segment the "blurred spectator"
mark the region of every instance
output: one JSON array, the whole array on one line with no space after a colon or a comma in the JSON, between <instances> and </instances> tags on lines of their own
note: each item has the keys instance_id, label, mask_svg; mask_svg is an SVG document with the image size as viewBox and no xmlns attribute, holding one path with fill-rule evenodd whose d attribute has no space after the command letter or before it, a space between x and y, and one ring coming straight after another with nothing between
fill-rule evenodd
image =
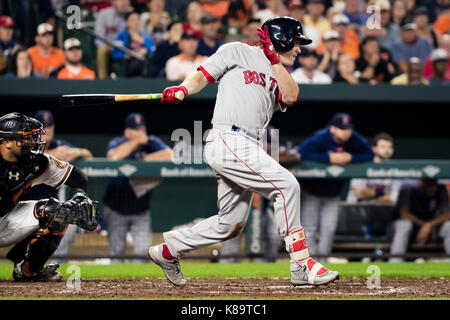
<instances>
[{"instance_id":1,"label":"blurred spectator","mask_svg":"<svg viewBox=\"0 0 450 320\"><path fill-rule=\"evenodd\" d=\"M64 55L62 50L53 46L54 36L53 32L54 30L53 26L47 23L43 23L38 26L37 30L37 34L35 38L36 45L28 49L28 51L31 57L33 69L33 72L42 78L48 78L51 72L65 63Z\"/></svg>"},{"instance_id":2,"label":"blurred spectator","mask_svg":"<svg viewBox=\"0 0 450 320\"><path fill-rule=\"evenodd\" d=\"M230 28L236 28L240 29L244 27L248 24L249 19L253 16L254 6L254 1L250 0L231 0L229 8L227 13L224 18L225 24Z\"/></svg>"},{"instance_id":3,"label":"blurred spectator","mask_svg":"<svg viewBox=\"0 0 450 320\"><path fill-rule=\"evenodd\" d=\"M84 66L81 62L83 53L81 47L81 43L78 39L74 38L69 38L64 41L64 52L65 64L54 70L50 75L50 77L55 77L59 79L86 80L92 80L96 78L95 72L92 70Z\"/></svg>"},{"instance_id":4,"label":"blurred spectator","mask_svg":"<svg viewBox=\"0 0 450 320\"><path fill-rule=\"evenodd\" d=\"M150 213L149 209L152 190L160 183L160 179L130 178L109 178L107 184L104 200L104 214L105 224L108 234L110 255L115 257L112 262L124 262L120 258L126 255L126 236L129 231L133 239L134 249L134 255L147 257L148 246L152 243L152 234ZM143 115L139 113L130 113L125 120L125 128L123 132L123 136L112 139L108 145L107 157L112 160L167 161L172 161L172 151L162 140L155 136L147 134L147 127Z\"/></svg>"},{"instance_id":5,"label":"blurred spectator","mask_svg":"<svg viewBox=\"0 0 450 320\"><path fill-rule=\"evenodd\" d=\"M324 16L325 8L325 4L324 0L308 0L306 6L307 14L305 14L303 21L305 26L311 27L315 29L320 35L322 35L327 31L331 29L331 24L329 20Z\"/></svg>"},{"instance_id":6,"label":"blurred spectator","mask_svg":"<svg viewBox=\"0 0 450 320\"><path fill-rule=\"evenodd\" d=\"M381 28L379 37L379 41L380 47L385 49L390 50L393 44L401 41L399 25L392 22L391 17L392 19L391 5L389 0L380 0L376 2L380 9L380 20Z\"/></svg>"},{"instance_id":7,"label":"blurred spectator","mask_svg":"<svg viewBox=\"0 0 450 320\"><path fill-rule=\"evenodd\" d=\"M197 51L198 54L204 56L210 56L215 53L218 49L223 43L223 40L217 38L217 34L219 27L219 20L210 13L205 13L201 20L202 28L202 37L199 41Z\"/></svg>"},{"instance_id":8,"label":"blurred spectator","mask_svg":"<svg viewBox=\"0 0 450 320\"><path fill-rule=\"evenodd\" d=\"M392 22L397 25L400 26L401 22L406 16L407 15L406 6L403 0L395 0L392 5Z\"/></svg>"},{"instance_id":9,"label":"blurred spectator","mask_svg":"<svg viewBox=\"0 0 450 320\"><path fill-rule=\"evenodd\" d=\"M227 0L199 0L202 6L202 8L205 13L207 12L220 19L224 16L225 16L228 11L229 6L231 1Z\"/></svg>"},{"instance_id":10,"label":"blurred spectator","mask_svg":"<svg viewBox=\"0 0 450 320\"><path fill-rule=\"evenodd\" d=\"M26 48L22 47L17 50L14 54L10 55L8 62L7 72L5 75L6 78L33 78L37 77L33 72L33 68L31 58Z\"/></svg>"},{"instance_id":11,"label":"blurred spectator","mask_svg":"<svg viewBox=\"0 0 450 320\"><path fill-rule=\"evenodd\" d=\"M251 46L255 46L259 44L259 40L260 38L257 31L261 26L261 21L258 19L249 19L247 24L243 30L244 36L243 42Z\"/></svg>"},{"instance_id":12,"label":"blurred spectator","mask_svg":"<svg viewBox=\"0 0 450 320\"><path fill-rule=\"evenodd\" d=\"M321 36L318 30L313 26L309 25L305 25L304 21L305 13L305 7L303 4L302 0L290 0L288 4L288 15L296 19L302 23L303 32L306 36L312 40L312 43L306 46L308 48L316 48L321 40Z\"/></svg>"},{"instance_id":13,"label":"blurred spectator","mask_svg":"<svg viewBox=\"0 0 450 320\"><path fill-rule=\"evenodd\" d=\"M407 72L399 75L393 78L390 83L394 85L429 85L429 81L422 77L422 65L420 59L416 57L411 57L407 65Z\"/></svg>"},{"instance_id":14,"label":"blurred spectator","mask_svg":"<svg viewBox=\"0 0 450 320\"><path fill-rule=\"evenodd\" d=\"M417 36L417 26L410 18L405 18L401 24L401 35L402 41L391 46L391 50L394 62L398 65L399 69L403 72L407 72L407 61L412 57L416 57L420 59L422 67L423 66L427 57L433 49L432 45L426 40Z\"/></svg>"},{"instance_id":15,"label":"blurred spectator","mask_svg":"<svg viewBox=\"0 0 450 320\"><path fill-rule=\"evenodd\" d=\"M38 110L33 117L42 123L46 133L41 138L46 141L44 153L51 155L60 160L70 162L76 159L84 159L88 160L93 158L92 154L87 148L78 148L72 145L71 143L61 139L55 138L55 123L54 116L50 110ZM49 186L43 184L32 187L27 193L24 200L35 200L53 197L62 201L66 201L64 187L58 190ZM63 238L57 250L52 257L62 256L66 256L69 254L74 238L77 229L77 225L69 225ZM66 262L66 259L58 258L57 257L56 262Z\"/></svg>"},{"instance_id":16,"label":"blurred spectator","mask_svg":"<svg viewBox=\"0 0 450 320\"><path fill-rule=\"evenodd\" d=\"M308 241L308 246L311 256L320 255L328 256L331 252L338 220L339 199L344 187L345 180L341 179L299 179L302 190L301 196L302 210L302 222ZM317 131L303 141L298 150L303 161L316 161L340 166L353 163L372 161L374 155L366 139L353 129L352 117L345 113L339 113L334 115L326 127Z\"/></svg>"},{"instance_id":17,"label":"blurred spectator","mask_svg":"<svg viewBox=\"0 0 450 320\"><path fill-rule=\"evenodd\" d=\"M446 74L448 74L449 68L449 57L448 53L445 49L439 48L432 51L431 56L432 65L434 73L428 80L430 83L430 85L450 85L450 79L446 78Z\"/></svg>"},{"instance_id":18,"label":"blurred spectator","mask_svg":"<svg viewBox=\"0 0 450 320\"><path fill-rule=\"evenodd\" d=\"M360 73L356 71L355 66L355 61L346 53L340 53L338 57L336 74L332 82L342 82L352 84L358 84L362 82L367 82L370 80L362 77Z\"/></svg>"},{"instance_id":19,"label":"blurred spectator","mask_svg":"<svg viewBox=\"0 0 450 320\"><path fill-rule=\"evenodd\" d=\"M395 204L399 193L402 182L401 179L361 179L353 178L350 182L349 192L347 198L347 203L355 203L363 201L372 201L376 203L391 204ZM394 140L392 136L386 133L379 133L374 138L372 144L372 149L374 153L374 157L373 161L377 163L391 159L394 153Z\"/></svg>"},{"instance_id":20,"label":"blurred spectator","mask_svg":"<svg viewBox=\"0 0 450 320\"><path fill-rule=\"evenodd\" d=\"M340 48L340 52L344 52L350 55L353 60L358 59L360 55L359 44L359 37L354 31L350 29L349 24L349 20L344 14L338 14L333 17L332 24L333 30L338 31L339 37L341 44ZM317 48L317 52L320 54L323 54L323 44L320 44Z\"/></svg>"},{"instance_id":21,"label":"blurred spectator","mask_svg":"<svg viewBox=\"0 0 450 320\"><path fill-rule=\"evenodd\" d=\"M185 32L192 33L199 39L200 39L202 35L201 26L201 19L204 13L201 4L196 1L193 1L189 3L189 4L186 11L186 16L187 20L183 24L183 31Z\"/></svg>"},{"instance_id":22,"label":"blurred spectator","mask_svg":"<svg viewBox=\"0 0 450 320\"><path fill-rule=\"evenodd\" d=\"M440 38L439 43L439 48L446 50L448 55L450 56L450 34L445 34ZM431 53L427 58L425 64L423 72L423 76L424 78L428 78L432 76L434 72L431 59ZM450 60L449 62L446 74L446 79L450 80Z\"/></svg>"},{"instance_id":23,"label":"blurred spectator","mask_svg":"<svg viewBox=\"0 0 450 320\"><path fill-rule=\"evenodd\" d=\"M119 33L120 32L125 29L125 21L124 16L131 9L129 0L112 0L112 7L101 10L98 14L95 21L95 33L113 42L115 41ZM95 43L97 47L97 74L100 79L103 79L109 77L110 69L110 64L109 64L111 56L112 48L100 39L96 39Z\"/></svg>"},{"instance_id":24,"label":"blurred spectator","mask_svg":"<svg viewBox=\"0 0 450 320\"><path fill-rule=\"evenodd\" d=\"M445 253L450 256L450 221L449 196L445 185L438 184L436 179L420 179L416 184L403 186L400 192L396 208L394 211L394 220L392 226L393 237L390 252L391 255L401 255L406 253L410 241L414 239L418 245L423 245L429 240L434 241L438 241L438 237L443 238ZM405 260L400 257L393 257L388 260L391 262L401 262Z\"/></svg>"},{"instance_id":25,"label":"blurred spectator","mask_svg":"<svg viewBox=\"0 0 450 320\"><path fill-rule=\"evenodd\" d=\"M267 0L266 2L265 0L266 9L260 10L254 14L254 18L260 19L262 24L267 20L274 17L279 16L286 16L288 13L288 11L282 0Z\"/></svg>"},{"instance_id":26,"label":"blurred spectator","mask_svg":"<svg viewBox=\"0 0 450 320\"><path fill-rule=\"evenodd\" d=\"M145 60L153 55L156 49L155 45L151 37L140 32L140 17L138 12L129 12L125 14L126 29L117 35L117 41L121 43L125 47L136 53L141 59L131 56L116 48L113 49L112 54L112 58L115 60L120 60L125 61L125 76L128 77L144 76L144 72Z\"/></svg>"},{"instance_id":27,"label":"blurred spectator","mask_svg":"<svg viewBox=\"0 0 450 320\"><path fill-rule=\"evenodd\" d=\"M198 43L198 39L192 34L184 32L179 43L179 48L181 52L179 55L173 57L168 60L165 67L166 79L170 81L177 81L183 80L189 74L197 69L200 65L207 57L197 54Z\"/></svg>"},{"instance_id":28,"label":"blurred spectator","mask_svg":"<svg viewBox=\"0 0 450 320\"><path fill-rule=\"evenodd\" d=\"M436 33L433 29L429 24L429 16L428 11L426 7L421 6L415 9L413 15L413 21L417 26L417 36L428 40L433 47L438 47L438 39Z\"/></svg>"},{"instance_id":29,"label":"blurred spectator","mask_svg":"<svg viewBox=\"0 0 450 320\"><path fill-rule=\"evenodd\" d=\"M380 50L377 37L373 36L367 36L362 42L361 46L362 50L360 58L355 61L356 70L360 72L362 78L367 79L373 84L389 81L391 77L386 62L382 59L380 54Z\"/></svg>"},{"instance_id":30,"label":"blurred spectator","mask_svg":"<svg viewBox=\"0 0 450 320\"><path fill-rule=\"evenodd\" d=\"M292 78L299 84L330 84L332 81L330 77L325 73L321 72L317 70L318 56L314 49L310 49L304 48L298 57L301 67L294 70L291 74Z\"/></svg>"},{"instance_id":31,"label":"blurred spectator","mask_svg":"<svg viewBox=\"0 0 450 320\"><path fill-rule=\"evenodd\" d=\"M336 76L337 66L338 59L341 45L340 37L338 32L334 30L330 30L325 32L323 38L323 51L322 58L318 66L318 71L323 72L329 75L332 80Z\"/></svg>"},{"instance_id":32,"label":"blurred spectator","mask_svg":"<svg viewBox=\"0 0 450 320\"><path fill-rule=\"evenodd\" d=\"M343 13L349 20L350 25L354 26L355 30L358 30L359 27L363 26L366 22L368 18L367 14L361 12L361 0L344 0L345 2L345 8L343 12Z\"/></svg>"},{"instance_id":33,"label":"blurred spectator","mask_svg":"<svg viewBox=\"0 0 450 320\"><path fill-rule=\"evenodd\" d=\"M14 27L14 22L11 17L7 16L1 16L0 19L0 74L3 74L6 70L8 57L14 54L21 46L13 39Z\"/></svg>"},{"instance_id":34,"label":"blurred spectator","mask_svg":"<svg viewBox=\"0 0 450 320\"><path fill-rule=\"evenodd\" d=\"M179 46L179 42L183 33L182 22L178 21L173 21L167 26L168 34L168 40L162 41L157 45L155 53L152 58L152 62L150 66L149 75L151 77L165 77L165 66L168 59L177 55L180 53Z\"/></svg>"},{"instance_id":35,"label":"blurred spectator","mask_svg":"<svg viewBox=\"0 0 450 320\"><path fill-rule=\"evenodd\" d=\"M140 17L141 23L141 32L145 34L150 35L156 44L163 40L167 40L167 28L171 21L171 18L169 14L165 9L165 0L149 0L148 5L148 12L142 13Z\"/></svg>"}]
</instances>

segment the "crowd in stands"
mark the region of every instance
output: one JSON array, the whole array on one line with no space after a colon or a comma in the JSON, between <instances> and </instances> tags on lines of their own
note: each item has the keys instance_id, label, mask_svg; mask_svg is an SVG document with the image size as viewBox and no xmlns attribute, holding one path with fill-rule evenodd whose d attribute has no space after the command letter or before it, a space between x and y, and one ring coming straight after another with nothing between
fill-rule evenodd
<instances>
[{"instance_id":1,"label":"crowd in stands","mask_svg":"<svg viewBox=\"0 0 450 320\"><path fill-rule=\"evenodd\" d=\"M179 81L226 42L241 41L251 45L258 45L259 39L257 29L269 18L282 15L291 16L301 21L306 35L313 39L313 43L304 48L290 71L298 83L326 84L340 82L354 84L365 83L370 84L389 83L393 84L446 85L450 84L450 4L448 0L202 0L195 1L155 0L40 0L34 2L42 18L33 27L31 23L25 23L20 11L11 10L8 5L11 1L0 0L0 74L9 77L25 78L29 77L69 79L85 79L119 77L148 77ZM66 43L58 33L57 15L70 5L76 5L94 17L96 61L91 65L92 71L82 64L81 57L88 46L75 37ZM31 5L29 0L19 1Z\"/></svg>"}]
</instances>

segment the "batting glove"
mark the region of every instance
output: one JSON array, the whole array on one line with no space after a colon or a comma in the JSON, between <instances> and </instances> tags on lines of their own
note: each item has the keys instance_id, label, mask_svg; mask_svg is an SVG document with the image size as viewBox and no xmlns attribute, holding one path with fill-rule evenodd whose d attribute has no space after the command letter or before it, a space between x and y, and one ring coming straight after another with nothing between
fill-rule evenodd
<instances>
[{"instance_id":1,"label":"batting glove","mask_svg":"<svg viewBox=\"0 0 450 320\"><path fill-rule=\"evenodd\" d=\"M264 53L272 65L276 64L280 62L280 58L278 54L275 50L269 36L267 26L264 26L264 31L260 28L258 28L258 33L260 37L260 40L262 47Z\"/></svg>"},{"instance_id":2,"label":"batting glove","mask_svg":"<svg viewBox=\"0 0 450 320\"><path fill-rule=\"evenodd\" d=\"M184 95L183 99L187 97L188 96L188 92L185 86L173 86L173 87L169 87L164 90L162 94L161 103L172 104L176 104L182 101L182 99L180 100L175 97L176 93L181 91Z\"/></svg>"}]
</instances>

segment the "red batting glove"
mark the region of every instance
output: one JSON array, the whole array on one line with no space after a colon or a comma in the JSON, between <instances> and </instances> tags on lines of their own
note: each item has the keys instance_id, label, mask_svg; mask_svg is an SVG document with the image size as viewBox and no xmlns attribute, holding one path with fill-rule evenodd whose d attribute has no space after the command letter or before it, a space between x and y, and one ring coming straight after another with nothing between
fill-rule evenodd
<instances>
[{"instance_id":1,"label":"red batting glove","mask_svg":"<svg viewBox=\"0 0 450 320\"><path fill-rule=\"evenodd\" d=\"M164 95L161 99L161 103L166 104L176 104L182 101L183 100L179 100L175 97L175 93L180 91L184 94L184 98L183 99L187 97L188 96L188 92L185 86L174 86L173 87L169 87L164 90L162 94Z\"/></svg>"},{"instance_id":2,"label":"red batting glove","mask_svg":"<svg viewBox=\"0 0 450 320\"><path fill-rule=\"evenodd\" d=\"M280 58L278 54L275 50L269 36L267 26L264 26L264 31L260 28L258 28L258 33L260 37L260 40L262 47L264 53L272 65L276 64L280 62Z\"/></svg>"}]
</instances>

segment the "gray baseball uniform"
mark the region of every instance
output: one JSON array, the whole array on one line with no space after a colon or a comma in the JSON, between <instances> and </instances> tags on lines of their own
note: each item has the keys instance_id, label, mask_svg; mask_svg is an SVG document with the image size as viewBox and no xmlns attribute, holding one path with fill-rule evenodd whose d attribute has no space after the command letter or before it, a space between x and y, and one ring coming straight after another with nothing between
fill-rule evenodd
<instances>
[{"instance_id":1,"label":"gray baseball uniform","mask_svg":"<svg viewBox=\"0 0 450 320\"><path fill-rule=\"evenodd\" d=\"M262 131L268 124L274 112L282 107L278 99L278 89L272 67L261 49L241 43L229 43L224 45L199 67L210 83L219 82L217 98L212 122L214 126L207 136L205 148L205 159L217 174L219 179L218 192L219 213L190 228L163 233L164 239L172 255L179 256L197 248L235 237L242 231L246 223L254 191L274 201L275 217L279 232L284 237L300 226L300 188L296 178L263 150L261 138Z\"/></svg>"}]
</instances>

